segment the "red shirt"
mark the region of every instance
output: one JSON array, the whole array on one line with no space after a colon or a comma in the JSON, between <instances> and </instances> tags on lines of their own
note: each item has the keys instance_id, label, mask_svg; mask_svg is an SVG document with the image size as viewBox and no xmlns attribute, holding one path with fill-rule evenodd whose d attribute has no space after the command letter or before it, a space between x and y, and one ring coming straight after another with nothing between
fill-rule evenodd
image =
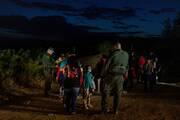
<instances>
[{"instance_id":1,"label":"red shirt","mask_svg":"<svg viewBox=\"0 0 180 120\"><path fill-rule=\"evenodd\" d=\"M140 65L144 65L145 63L145 59L142 55L139 59L138 64Z\"/></svg>"}]
</instances>

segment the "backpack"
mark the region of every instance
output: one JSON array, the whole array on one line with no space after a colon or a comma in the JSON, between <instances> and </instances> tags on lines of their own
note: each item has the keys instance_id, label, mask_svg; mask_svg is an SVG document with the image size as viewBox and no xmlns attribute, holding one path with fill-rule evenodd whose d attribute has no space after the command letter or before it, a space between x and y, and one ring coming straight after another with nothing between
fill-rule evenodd
<instances>
[{"instance_id":1,"label":"backpack","mask_svg":"<svg viewBox=\"0 0 180 120\"><path fill-rule=\"evenodd\" d=\"M78 63L74 58L70 58L67 66L68 70L68 76L66 77L73 79L78 78L80 75L80 69L78 65Z\"/></svg>"},{"instance_id":2,"label":"backpack","mask_svg":"<svg viewBox=\"0 0 180 120\"><path fill-rule=\"evenodd\" d=\"M68 78L75 79L73 78L78 78L78 68L76 68L73 66L69 66L68 69Z\"/></svg>"}]
</instances>

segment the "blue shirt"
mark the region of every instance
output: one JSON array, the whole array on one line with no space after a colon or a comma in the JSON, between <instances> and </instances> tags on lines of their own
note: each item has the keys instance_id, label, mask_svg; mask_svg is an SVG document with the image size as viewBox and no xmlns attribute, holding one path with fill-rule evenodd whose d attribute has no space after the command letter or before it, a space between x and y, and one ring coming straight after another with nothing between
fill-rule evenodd
<instances>
[{"instance_id":1,"label":"blue shirt","mask_svg":"<svg viewBox=\"0 0 180 120\"><path fill-rule=\"evenodd\" d=\"M59 67L62 68L64 68L67 64L67 59L65 59L59 63Z\"/></svg>"},{"instance_id":2,"label":"blue shirt","mask_svg":"<svg viewBox=\"0 0 180 120\"><path fill-rule=\"evenodd\" d=\"M86 89L93 88L93 78L94 78L91 72L90 73L89 71L85 73L84 76L84 88Z\"/></svg>"}]
</instances>

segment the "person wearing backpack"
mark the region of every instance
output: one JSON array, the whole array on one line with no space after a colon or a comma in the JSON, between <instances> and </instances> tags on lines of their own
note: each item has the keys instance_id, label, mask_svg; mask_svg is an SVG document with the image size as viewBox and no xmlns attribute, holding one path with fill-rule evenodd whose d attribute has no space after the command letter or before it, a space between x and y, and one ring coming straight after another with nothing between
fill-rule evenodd
<instances>
[{"instance_id":1,"label":"person wearing backpack","mask_svg":"<svg viewBox=\"0 0 180 120\"><path fill-rule=\"evenodd\" d=\"M128 70L128 62L129 56L127 52L121 49L121 44L117 41L116 41L112 43L112 51L110 54L106 64L103 69L102 74L101 74L103 82L102 89L102 98L101 102L102 112L106 114L108 111L109 113L108 106L108 98L110 95L110 93L112 93L114 98L113 103L113 109L114 114L118 114L120 105L120 98L123 91L123 86L124 80L123 76L127 76Z\"/></svg>"},{"instance_id":2,"label":"person wearing backpack","mask_svg":"<svg viewBox=\"0 0 180 120\"><path fill-rule=\"evenodd\" d=\"M73 54L69 57L68 62L67 69L65 71L67 74L67 76L64 82L64 86L65 98L65 106L66 112L72 114L76 114L76 103L77 97L79 93L80 85L80 70L81 72L79 65L78 67L78 62L75 54Z\"/></svg>"}]
</instances>

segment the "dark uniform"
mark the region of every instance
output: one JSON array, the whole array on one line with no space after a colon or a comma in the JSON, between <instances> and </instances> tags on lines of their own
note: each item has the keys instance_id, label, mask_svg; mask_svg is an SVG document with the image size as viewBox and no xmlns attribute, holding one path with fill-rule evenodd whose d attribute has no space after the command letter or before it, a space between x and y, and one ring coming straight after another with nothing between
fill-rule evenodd
<instances>
[{"instance_id":1,"label":"dark uniform","mask_svg":"<svg viewBox=\"0 0 180 120\"><path fill-rule=\"evenodd\" d=\"M43 64L44 68L44 74L46 78L45 81L45 85L44 94L47 95L48 95L51 88L51 84L54 76L55 68L54 61L55 63L55 61L52 56L46 53L46 55L45 53L42 59Z\"/></svg>"},{"instance_id":2,"label":"dark uniform","mask_svg":"<svg viewBox=\"0 0 180 120\"><path fill-rule=\"evenodd\" d=\"M123 84L124 80L123 76L128 70L128 61L129 57L128 53L120 49L116 49L118 50L115 50L111 53L107 62L103 70L102 75L103 79L102 98L101 104L102 106L102 110L105 112L109 111L108 110L108 98L111 92L112 92L114 97L113 106L114 112L118 112L120 103L120 97L123 90Z\"/></svg>"}]
</instances>

